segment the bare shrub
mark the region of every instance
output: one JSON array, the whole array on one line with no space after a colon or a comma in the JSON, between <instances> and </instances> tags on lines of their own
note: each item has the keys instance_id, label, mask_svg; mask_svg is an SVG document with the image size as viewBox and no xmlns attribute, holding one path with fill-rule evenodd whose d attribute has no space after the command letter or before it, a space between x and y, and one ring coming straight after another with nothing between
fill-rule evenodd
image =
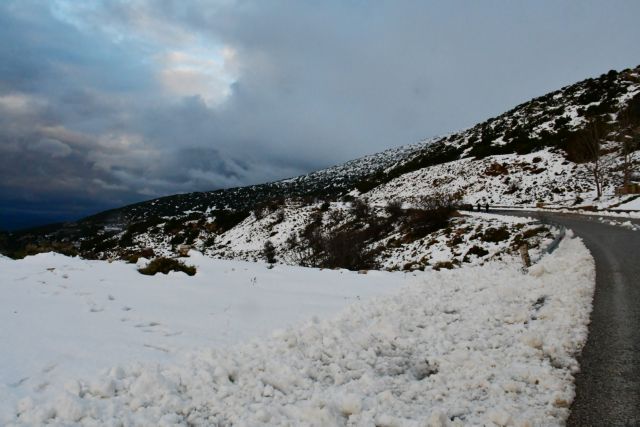
<instances>
[{"instance_id":1,"label":"bare shrub","mask_svg":"<svg viewBox=\"0 0 640 427\"><path fill-rule=\"evenodd\" d=\"M189 266L178 260L172 258L160 257L151 261L148 266L138 270L141 274L150 275L154 275L158 273L168 274L171 271L181 271L190 276L196 275L196 267Z\"/></svg>"},{"instance_id":2,"label":"bare shrub","mask_svg":"<svg viewBox=\"0 0 640 427\"><path fill-rule=\"evenodd\" d=\"M415 201L415 208L406 210L404 220L403 228L406 235L409 240L414 240L422 238L431 233L447 227L450 218L457 208L460 199L460 195L452 195L444 193L436 193L430 196L424 196Z\"/></svg>"}]
</instances>

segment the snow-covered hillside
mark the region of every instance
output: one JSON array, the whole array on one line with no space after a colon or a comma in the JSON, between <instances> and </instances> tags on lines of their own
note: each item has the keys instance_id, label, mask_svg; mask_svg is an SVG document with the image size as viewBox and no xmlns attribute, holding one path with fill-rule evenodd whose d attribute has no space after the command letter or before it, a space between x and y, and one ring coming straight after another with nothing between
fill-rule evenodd
<instances>
[{"instance_id":1,"label":"snow-covered hillside","mask_svg":"<svg viewBox=\"0 0 640 427\"><path fill-rule=\"evenodd\" d=\"M228 231L218 234L214 232L201 233L192 246L213 258L253 261L267 261L265 241L273 246L272 262L279 264L336 267L336 263L325 265L309 256L315 231L328 238L345 235L346 251L370 254L369 261L338 266L354 269L413 270L456 268L464 264L482 264L492 259L517 256L517 248L526 242L532 254L537 256L541 248L557 232L550 226L541 224L530 218L515 218L469 211L457 213L436 229L417 236L414 231L423 223L411 219L410 207L415 197L406 197L399 191L392 196L373 198L365 213L358 214L359 201L307 204L288 202L274 209L255 212ZM170 237L160 232L166 225L162 223L135 238L134 244L139 247L152 248L156 256L172 256L175 250ZM405 201L402 212L392 213L385 202L394 199ZM364 233L366 236L358 247L357 236Z\"/></svg>"},{"instance_id":2,"label":"snow-covered hillside","mask_svg":"<svg viewBox=\"0 0 640 427\"><path fill-rule=\"evenodd\" d=\"M195 277L178 274L148 277L138 274L132 264L89 261L47 253L17 261L0 258L0 308L2 351L0 355L0 421L5 425L246 425L377 425L381 426L562 425L574 395L573 376L578 369L575 358L586 339L594 282L594 262L581 241L568 235L558 249L523 274L519 264L510 259L450 270L401 273L325 271L210 259L193 252L187 262L199 267ZM273 328L286 328L272 336L264 335Z\"/></svg>"},{"instance_id":3,"label":"snow-covered hillside","mask_svg":"<svg viewBox=\"0 0 640 427\"><path fill-rule=\"evenodd\" d=\"M469 157L425 168L402 175L387 183L380 186L365 194L371 201L379 205L383 205L394 199L407 200L441 191L443 188L452 193L459 192L465 202L475 205L477 203L504 206L533 207L540 203L550 207L575 207L594 205L605 207L620 203L633 196L615 196L615 190L620 180L619 173L608 174L603 179L603 197L598 201L592 177L587 164L577 164L570 162L562 152L552 149L546 149L532 153L520 155L514 154L494 155L479 160ZM611 165L611 169L620 170L620 160L614 155L603 156L602 162ZM640 164L640 152L635 152L632 158Z\"/></svg>"},{"instance_id":4,"label":"snow-covered hillside","mask_svg":"<svg viewBox=\"0 0 640 427\"><path fill-rule=\"evenodd\" d=\"M255 237L264 233L257 221L255 230L247 230L247 218L270 205L287 205L285 223L298 216L303 221L318 203L327 202L333 205L367 198L381 208L394 200L407 201L437 192L459 193L465 202L530 207L541 204L562 208L608 208L629 206L630 196L618 194L622 185L640 184L640 67L619 71L614 71L570 85L522 104L496 117L459 132L392 149L301 176L263 184L206 192L173 195L104 212L77 222L12 234L0 233L0 251L15 257L49 250L100 258L113 257L126 258L136 251L150 249L163 253L168 250L175 252L177 245L201 242L206 253L229 257L231 253L254 251L268 240L287 239L280 232L286 226L274 225L277 236L265 235L261 242ZM599 162L598 175L602 185L602 196L598 197L593 170L596 157ZM594 131L600 144L595 151L587 144ZM290 212L293 205L298 207L296 212ZM303 225L295 223L289 230Z\"/></svg>"}]
</instances>

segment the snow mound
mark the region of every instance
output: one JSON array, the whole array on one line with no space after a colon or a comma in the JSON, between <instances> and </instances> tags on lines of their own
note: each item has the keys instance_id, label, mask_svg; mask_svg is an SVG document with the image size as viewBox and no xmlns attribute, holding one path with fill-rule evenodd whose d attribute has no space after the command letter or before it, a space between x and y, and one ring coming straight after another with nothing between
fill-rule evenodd
<instances>
[{"instance_id":1,"label":"snow mound","mask_svg":"<svg viewBox=\"0 0 640 427\"><path fill-rule=\"evenodd\" d=\"M615 208L615 209L620 210L640 210L640 197L631 200L623 204L622 204Z\"/></svg>"},{"instance_id":2,"label":"snow mound","mask_svg":"<svg viewBox=\"0 0 640 427\"><path fill-rule=\"evenodd\" d=\"M491 425L563 425L574 397L573 376L579 369L575 358L585 343L595 280L594 261L580 239L564 238L556 252L541 259L544 275L523 275L518 265L494 262L483 266L414 274L418 280L395 294L353 304L332 320L313 319L302 327L283 330L269 337L231 348L188 352L172 363L134 363L118 366L88 380L73 381L52 400L29 397L20 402L8 424L25 425L48 423L55 425L245 425L249 426L290 425L326 426L335 425L430 426Z\"/></svg>"}]
</instances>

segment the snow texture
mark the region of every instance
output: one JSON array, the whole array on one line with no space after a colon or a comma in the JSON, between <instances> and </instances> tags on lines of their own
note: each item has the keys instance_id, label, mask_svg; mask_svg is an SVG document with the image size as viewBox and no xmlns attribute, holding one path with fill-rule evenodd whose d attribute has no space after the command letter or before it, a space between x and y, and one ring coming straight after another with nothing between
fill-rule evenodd
<instances>
[{"instance_id":1,"label":"snow texture","mask_svg":"<svg viewBox=\"0 0 640 427\"><path fill-rule=\"evenodd\" d=\"M200 269L193 284L182 274L151 278L134 276L129 265L91 262L50 255L35 256L20 262L1 260L3 300L3 349L0 421L7 425L193 425L424 426L479 425L562 425L574 395L573 376L579 369L575 358L586 340L595 278L594 262L583 243L569 232L557 250L523 274L518 264L495 261L479 266L435 272L358 274L304 270L309 283L290 283L300 269L277 267L258 276L256 288L241 282L255 274L250 265L197 258ZM288 327L270 336L231 346L215 346L215 333L208 330L220 321L174 324L183 316L194 321L199 311L225 305L234 286L256 301L229 321L229 330L245 336L262 334L263 324L243 322L243 317L267 309L270 315L283 311L326 314L337 308L341 288L352 297L377 282L370 294L393 289L407 278L402 290L351 304L335 317L314 317L302 326ZM88 316L73 317L79 304L95 317L110 313L115 305L129 303L137 296L138 307L155 307L158 324L143 326L149 329L183 330L184 342L194 343L188 351L160 353L165 356L151 360L138 354L129 360L127 348L135 349L154 333L133 336L111 322L87 324ZM63 338L69 354L63 355L90 364L78 377L50 377L57 369L54 364L36 372L34 361L61 344ZM287 292L271 292L261 284L273 273L271 286L292 291L294 296L285 302ZM104 340L122 342L115 352L104 354ZM57 304L71 314L58 318L49 310ZM20 368L27 368L30 378L18 379ZM222 271L236 268L234 274L225 277ZM236 281L232 287L216 280ZM99 281L111 272L112 280ZM92 295L76 294L92 289Z\"/></svg>"}]
</instances>

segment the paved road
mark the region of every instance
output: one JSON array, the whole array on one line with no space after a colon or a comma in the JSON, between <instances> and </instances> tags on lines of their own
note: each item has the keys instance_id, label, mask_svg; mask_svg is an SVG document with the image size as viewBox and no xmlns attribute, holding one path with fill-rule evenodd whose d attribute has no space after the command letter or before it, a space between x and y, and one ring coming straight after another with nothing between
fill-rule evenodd
<instances>
[{"instance_id":1,"label":"paved road","mask_svg":"<svg viewBox=\"0 0 640 427\"><path fill-rule=\"evenodd\" d=\"M536 217L563 225L571 229L582 238L594 257L596 264L596 287L588 340L579 359L581 373L576 376L576 398L572 406L567 426L640 426L640 231L633 231L620 227L602 224L596 218L577 215L534 212L492 211L498 213Z\"/></svg>"}]
</instances>

